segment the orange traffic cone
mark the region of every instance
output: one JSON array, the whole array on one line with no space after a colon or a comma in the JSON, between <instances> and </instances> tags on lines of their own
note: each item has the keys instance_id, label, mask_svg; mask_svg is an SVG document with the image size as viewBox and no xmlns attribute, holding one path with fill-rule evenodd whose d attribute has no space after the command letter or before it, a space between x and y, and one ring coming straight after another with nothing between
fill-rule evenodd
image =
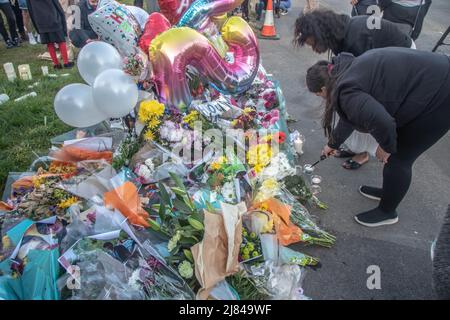
<instances>
[{"instance_id":1,"label":"orange traffic cone","mask_svg":"<svg viewBox=\"0 0 450 320\"><path fill-rule=\"evenodd\" d=\"M260 33L259 38L264 39L270 39L277 40L281 38L277 35L274 23L273 2L273 0L268 0L267 5L264 23L263 28L262 28Z\"/></svg>"}]
</instances>

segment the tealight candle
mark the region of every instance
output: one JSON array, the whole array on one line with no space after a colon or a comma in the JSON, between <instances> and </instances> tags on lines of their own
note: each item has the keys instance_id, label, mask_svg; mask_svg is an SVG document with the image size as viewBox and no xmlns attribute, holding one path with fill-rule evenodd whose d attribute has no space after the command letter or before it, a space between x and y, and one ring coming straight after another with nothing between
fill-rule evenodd
<instances>
[{"instance_id":1,"label":"tealight candle","mask_svg":"<svg viewBox=\"0 0 450 320\"><path fill-rule=\"evenodd\" d=\"M300 138L298 138L294 140L294 147L296 151L299 155L302 155L303 153L303 140Z\"/></svg>"},{"instance_id":2,"label":"tealight candle","mask_svg":"<svg viewBox=\"0 0 450 320\"><path fill-rule=\"evenodd\" d=\"M7 76L8 80L12 82L17 79L17 76L15 71L14 66L11 62L8 62L3 65L5 72Z\"/></svg>"},{"instance_id":3,"label":"tealight candle","mask_svg":"<svg viewBox=\"0 0 450 320\"><path fill-rule=\"evenodd\" d=\"M311 178L311 183L317 185L321 183L322 181L322 177L317 175L313 175Z\"/></svg>"},{"instance_id":4,"label":"tealight candle","mask_svg":"<svg viewBox=\"0 0 450 320\"><path fill-rule=\"evenodd\" d=\"M311 193L314 195L316 195L322 192L322 188L318 185L312 185L310 188Z\"/></svg>"},{"instance_id":5,"label":"tealight candle","mask_svg":"<svg viewBox=\"0 0 450 320\"><path fill-rule=\"evenodd\" d=\"M48 66L41 66L41 68L43 76L47 76L49 74L49 70Z\"/></svg>"},{"instance_id":6,"label":"tealight candle","mask_svg":"<svg viewBox=\"0 0 450 320\"><path fill-rule=\"evenodd\" d=\"M303 168L303 172L306 174L312 174L314 171L314 167L310 164L305 164Z\"/></svg>"},{"instance_id":7,"label":"tealight candle","mask_svg":"<svg viewBox=\"0 0 450 320\"><path fill-rule=\"evenodd\" d=\"M32 80L32 77L30 67L28 64L23 64L25 65L19 65L18 67L19 75L21 79L26 81L28 80Z\"/></svg>"}]
</instances>

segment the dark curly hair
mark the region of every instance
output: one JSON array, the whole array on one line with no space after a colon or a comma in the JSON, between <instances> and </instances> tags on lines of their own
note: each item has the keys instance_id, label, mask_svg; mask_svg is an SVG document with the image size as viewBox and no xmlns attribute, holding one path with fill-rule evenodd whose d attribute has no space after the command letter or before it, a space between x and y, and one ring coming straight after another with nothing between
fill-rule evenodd
<instances>
[{"instance_id":1,"label":"dark curly hair","mask_svg":"<svg viewBox=\"0 0 450 320\"><path fill-rule=\"evenodd\" d=\"M347 15L343 14L338 14L330 10L322 9L318 9L307 13L301 13L295 23L294 37L293 42L294 46L303 46L309 37L314 41L313 50L319 53L323 53L331 49L336 55L345 36L345 30L347 25L351 18Z\"/></svg>"}]
</instances>

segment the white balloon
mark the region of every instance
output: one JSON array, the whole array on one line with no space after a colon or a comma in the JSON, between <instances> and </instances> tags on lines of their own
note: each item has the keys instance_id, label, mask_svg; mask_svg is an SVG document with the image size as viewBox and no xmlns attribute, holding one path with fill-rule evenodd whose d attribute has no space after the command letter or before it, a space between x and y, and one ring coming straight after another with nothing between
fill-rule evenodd
<instances>
[{"instance_id":1,"label":"white balloon","mask_svg":"<svg viewBox=\"0 0 450 320\"><path fill-rule=\"evenodd\" d=\"M138 101L138 88L132 77L125 73L123 70L111 69L101 73L96 79L93 85L93 98L98 110L112 118L117 118L124 117L132 111Z\"/></svg>"},{"instance_id":2,"label":"white balloon","mask_svg":"<svg viewBox=\"0 0 450 320\"><path fill-rule=\"evenodd\" d=\"M61 89L57 94L54 101L55 112L62 121L71 126L83 128L92 126L101 122L107 119L107 116L98 110L95 105L92 94L92 89L90 86L83 84L70 84Z\"/></svg>"},{"instance_id":3,"label":"white balloon","mask_svg":"<svg viewBox=\"0 0 450 320\"><path fill-rule=\"evenodd\" d=\"M96 77L105 70L112 69L122 69L122 59L116 48L106 42L94 41L83 47L78 56L77 64L79 72L82 77L88 84L93 85Z\"/></svg>"}]
</instances>

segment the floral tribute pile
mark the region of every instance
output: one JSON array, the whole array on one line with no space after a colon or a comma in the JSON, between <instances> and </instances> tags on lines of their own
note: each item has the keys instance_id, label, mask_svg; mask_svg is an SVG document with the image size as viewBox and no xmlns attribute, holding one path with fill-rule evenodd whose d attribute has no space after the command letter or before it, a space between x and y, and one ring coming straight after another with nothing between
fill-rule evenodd
<instances>
[{"instance_id":1,"label":"floral tribute pile","mask_svg":"<svg viewBox=\"0 0 450 320\"><path fill-rule=\"evenodd\" d=\"M301 283L304 268L315 267L320 263L318 259L288 248L292 244L332 246L336 238L317 226L304 205L323 205L310 191L307 184L295 167L296 156L287 127L284 100L278 84L269 79L262 66L252 88L242 95L224 96L205 84L193 89L197 95L192 107L183 113L174 108L167 108L149 95L136 105L135 118L120 123L104 123L91 128L75 130L52 140L54 145L48 155L35 161L28 172L12 178L1 207L0 298L13 299L304 299ZM212 116L206 112L218 105L227 111ZM194 159L197 151L202 157Z\"/></svg>"}]
</instances>

